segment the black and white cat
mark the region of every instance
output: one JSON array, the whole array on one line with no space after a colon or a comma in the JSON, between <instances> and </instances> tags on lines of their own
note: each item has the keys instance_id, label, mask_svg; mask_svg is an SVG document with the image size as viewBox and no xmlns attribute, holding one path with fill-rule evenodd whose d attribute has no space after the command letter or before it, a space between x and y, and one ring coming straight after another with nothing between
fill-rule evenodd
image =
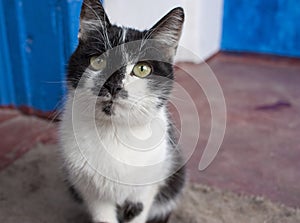
<instances>
[{"instance_id":1,"label":"black and white cat","mask_svg":"<svg viewBox=\"0 0 300 223\"><path fill-rule=\"evenodd\" d=\"M140 31L111 24L99 0L84 0L80 17L79 45L69 60L67 81L68 85L68 94L60 129L61 154L63 161L63 165L72 188L76 191L87 207L93 222L118 223L124 223L167 222L169 216L174 209L185 183L185 175L183 163L180 152L177 145L173 127L167 112L167 102L172 89L173 75L173 61L180 37L184 19L184 13L182 8L176 8L171 11L150 29L145 31ZM142 19L149 13L143 5L138 13Z\"/></svg>"}]
</instances>

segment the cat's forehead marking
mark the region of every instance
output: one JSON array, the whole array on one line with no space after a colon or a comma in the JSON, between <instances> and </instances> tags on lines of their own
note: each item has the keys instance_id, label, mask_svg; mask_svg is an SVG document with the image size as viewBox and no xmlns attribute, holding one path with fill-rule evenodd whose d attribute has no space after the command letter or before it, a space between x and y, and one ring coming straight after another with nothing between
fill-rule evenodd
<instances>
[{"instance_id":1,"label":"cat's forehead marking","mask_svg":"<svg viewBox=\"0 0 300 223\"><path fill-rule=\"evenodd\" d=\"M125 43L127 33L128 29L124 27L122 29L122 43Z\"/></svg>"}]
</instances>

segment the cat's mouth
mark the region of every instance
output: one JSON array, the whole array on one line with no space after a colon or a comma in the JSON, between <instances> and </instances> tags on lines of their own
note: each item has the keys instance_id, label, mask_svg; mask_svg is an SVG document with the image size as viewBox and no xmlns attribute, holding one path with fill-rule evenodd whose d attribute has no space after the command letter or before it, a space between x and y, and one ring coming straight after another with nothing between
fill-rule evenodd
<instances>
[{"instance_id":1,"label":"cat's mouth","mask_svg":"<svg viewBox=\"0 0 300 223\"><path fill-rule=\"evenodd\" d=\"M111 116L115 114L116 107L120 107L123 108L124 106L123 104L116 100L111 100L107 101L103 101L101 102L102 108L102 110L106 115Z\"/></svg>"},{"instance_id":2,"label":"cat's mouth","mask_svg":"<svg viewBox=\"0 0 300 223\"><path fill-rule=\"evenodd\" d=\"M113 102L112 100L110 101L106 101L102 102L102 110L106 115L111 116L113 113Z\"/></svg>"}]
</instances>

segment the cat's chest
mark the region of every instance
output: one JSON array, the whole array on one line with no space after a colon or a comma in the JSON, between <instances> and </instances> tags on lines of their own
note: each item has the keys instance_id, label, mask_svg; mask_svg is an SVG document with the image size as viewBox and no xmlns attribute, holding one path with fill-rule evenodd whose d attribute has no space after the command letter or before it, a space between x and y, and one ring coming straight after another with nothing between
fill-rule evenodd
<instances>
[{"instance_id":1,"label":"cat's chest","mask_svg":"<svg viewBox=\"0 0 300 223\"><path fill-rule=\"evenodd\" d=\"M131 166L146 166L151 165L157 162L163 161L167 154L167 137L163 127L140 126L131 128L121 127L102 126L96 128L96 132L82 131L81 137L77 137L77 143L81 151L79 152L92 162L100 163L106 163L106 161L112 164L118 163Z\"/></svg>"},{"instance_id":2,"label":"cat's chest","mask_svg":"<svg viewBox=\"0 0 300 223\"><path fill-rule=\"evenodd\" d=\"M156 181L161 178L166 174L168 162L168 141L167 128L168 124L166 119L157 119L147 125L126 127L109 125L97 125L97 123L78 120L73 123L71 119L65 118L60 129L63 136L61 140L64 158L75 173L101 180L103 176L118 182L131 183L135 183L139 184L140 181ZM151 167L151 172L146 168ZM148 172L146 177L145 175L146 170Z\"/></svg>"}]
</instances>

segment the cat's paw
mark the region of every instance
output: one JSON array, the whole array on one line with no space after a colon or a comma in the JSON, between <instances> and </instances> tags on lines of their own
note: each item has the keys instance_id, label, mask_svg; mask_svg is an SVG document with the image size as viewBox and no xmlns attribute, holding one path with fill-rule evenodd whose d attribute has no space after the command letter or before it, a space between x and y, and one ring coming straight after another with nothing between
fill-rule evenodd
<instances>
[{"instance_id":1,"label":"cat's paw","mask_svg":"<svg viewBox=\"0 0 300 223\"><path fill-rule=\"evenodd\" d=\"M120 222L128 222L130 221L139 215L143 210L143 205L141 202L137 202L125 201L125 202L122 206L118 206L118 218Z\"/></svg>"}]
</instances>

